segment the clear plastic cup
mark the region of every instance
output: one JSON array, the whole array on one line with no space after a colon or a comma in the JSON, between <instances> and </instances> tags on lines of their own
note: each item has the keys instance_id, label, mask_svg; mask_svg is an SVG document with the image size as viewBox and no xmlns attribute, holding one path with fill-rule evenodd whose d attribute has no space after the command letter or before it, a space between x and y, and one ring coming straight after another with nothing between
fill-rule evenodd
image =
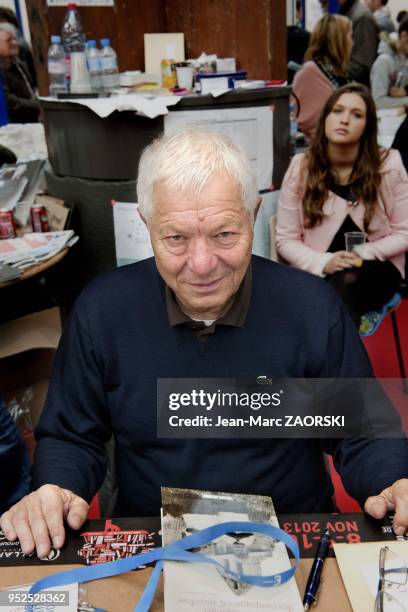
<instances>
[{"instance_id":1,"label":"clear plastic cup","mask_svg":"<svg viewBox=\"0 0 408 612\"><path fill-rule=\"evenodd\" d=\"M364 257L364 253L363 246L366 241L366 233L361 231L353 231L351 232L345 232L345 247L347 252L352 252L356 254L356 266L361 266L363 262Z\"/></svg>"}]
</instances>

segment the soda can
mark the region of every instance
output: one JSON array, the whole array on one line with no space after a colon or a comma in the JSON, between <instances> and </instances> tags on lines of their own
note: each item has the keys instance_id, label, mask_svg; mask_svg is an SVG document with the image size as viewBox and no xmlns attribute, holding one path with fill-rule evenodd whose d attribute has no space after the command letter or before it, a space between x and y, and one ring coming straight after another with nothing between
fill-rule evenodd
<instances>
[{"instance_id":1,"label":"soda can","mask_svg":"<svg viewBox=\"0 0 408 612\"><path fill-rule=\"evenodd\" d=\"M49 228L47 212L45 207L41 205L33 205L30 210L31 222L33 232L45 232L49 231Z\"/></svg>"},{"instance_id":2,"label":"soda can","mask_svg":"<svg viewBox=\"0 0 408 612\"><path fill-rule=\"evenodd\" d=\"M5 209L0 209L0 239L5 239L14 238L17 236L15 219L14 218L13 211Z\"/></svg>"}]
</instances>

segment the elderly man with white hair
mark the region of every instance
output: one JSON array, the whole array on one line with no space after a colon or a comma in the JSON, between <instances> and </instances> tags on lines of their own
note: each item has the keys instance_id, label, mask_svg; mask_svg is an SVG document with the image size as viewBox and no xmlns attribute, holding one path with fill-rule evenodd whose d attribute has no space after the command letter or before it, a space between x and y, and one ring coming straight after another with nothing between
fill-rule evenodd
<instances>
[{"instance_id":1,"label":"elderly man with white hair","mask_svg":"<svg viewBox=\"0 0 408 612\"><path fill-rule=\"evenodd\" d=\"M278 512L316 512L333 510L331 482L326 472L323 451L331 453L349 492L361 501L367 511L378 519L391 509L396 510L394 529L401 534L408 528L408 441L403 437L390 439L173 439L156 436L157 378L224 378L328 378L371 377L371 370L363 346L336 294L318 277L251 255L254 223L259 202L254 173L248 158L230 139L216 134L188 131L158 139L145 149L140 162L137 189L139 207L150 233L155 257L107 273L94 280L81 294L66 325L55 361L47 402L38 429L32 493L1 516L0 524L7 538L19 538L24 552L45 556L52 545L60 548L64 540L64 519L72 528L80 528L86 517L89 502L100 486L106 471L105 444L113 433L116 442L117 516L159 515L161 486L181 487L272 495Z\"/></svg>"},{"instance_id":2,"label":"elderly man with white hair","mask_svg":"<svg viewBox=\"0 0 408 612\"><path fill-rule=\"evenodd\" d=\"M13 123L32 123L37 122L39 118L40 108L31 79L27 65L18 58L19 48L17 41L17 33L14 26L5 22L0 22L0 68L3 78L4 91L6 100L9 121Z\"/></svg>"}]
</instances>

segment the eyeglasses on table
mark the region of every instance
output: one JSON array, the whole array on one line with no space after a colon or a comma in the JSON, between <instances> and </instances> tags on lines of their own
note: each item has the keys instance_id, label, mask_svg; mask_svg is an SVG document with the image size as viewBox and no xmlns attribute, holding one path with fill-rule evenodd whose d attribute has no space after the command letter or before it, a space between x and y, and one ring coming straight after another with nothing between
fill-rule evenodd
<instances>
[{"instance_id":1,"label":"eyeglasses on table","mask_svg":"<svg viewBox=\"0 0 408 612\"><path fill-rule=\"evenodd\" d=\"M379 558L379 578L378 589L375 603L374 612L408 612L408 571L406 561L398 557L387 545L380 549Z\"/></svg>"}]
</instances>

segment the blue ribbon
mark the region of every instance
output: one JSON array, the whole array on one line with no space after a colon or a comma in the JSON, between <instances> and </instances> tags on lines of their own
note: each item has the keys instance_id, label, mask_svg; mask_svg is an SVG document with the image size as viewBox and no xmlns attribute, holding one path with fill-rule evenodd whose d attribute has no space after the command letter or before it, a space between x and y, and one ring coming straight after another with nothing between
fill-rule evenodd
<instances>
[{"instance_id":1,"label":"blue ribbon","mask_svg":"<svg viewBox=\"0 0 408 612\"><path fill-rule=\"evenodd\" d=\"M299 561L299 548L294 539L284 531L272 525L247 521L240 522L224 522L199 531L165 547L157 548L145 553L103 564L60 572L39 580L30 588L30 593L37 593L43 589L51 587L59 587L70 584L90 581L119 575L145 565L152 562L157 562L134 612L148 612L152 603L163 566L165 560L211 564L237 581L261 587L270 587L284 584L293 576ZM189 552L189 549L200 547L223 535L234 532L247 533L258 533L283 542L294 555L295 563L292 567L280 573L267 576L256 576L237 573L218 562L197 552Z\"/></svg>"}]
</instances>

